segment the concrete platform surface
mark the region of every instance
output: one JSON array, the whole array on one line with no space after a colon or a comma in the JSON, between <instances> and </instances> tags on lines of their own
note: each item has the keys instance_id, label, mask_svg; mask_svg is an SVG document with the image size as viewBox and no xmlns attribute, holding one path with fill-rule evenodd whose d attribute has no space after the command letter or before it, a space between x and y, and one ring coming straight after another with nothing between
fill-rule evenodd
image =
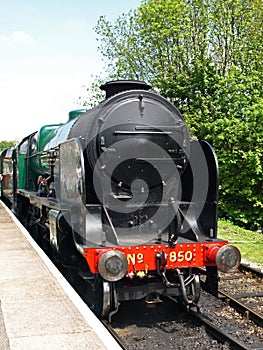
<instances>
[{"instance_id":1,"label":"concrete platform surface","mask_svg":"<svg viewBox=\"0 0 263 350\"><path fill-rule=\"evenodd\" d=\"M0 201L0 350L66 350L121 349L114 339L81 299L69 284L53 265L44 253L36 244L28 233L8 209Z\"/></svg>"}]
</instances>

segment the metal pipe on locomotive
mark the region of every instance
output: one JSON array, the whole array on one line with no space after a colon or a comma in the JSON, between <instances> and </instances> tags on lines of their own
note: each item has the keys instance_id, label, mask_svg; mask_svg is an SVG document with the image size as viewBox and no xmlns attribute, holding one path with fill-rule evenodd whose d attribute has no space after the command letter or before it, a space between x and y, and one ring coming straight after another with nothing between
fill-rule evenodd
<instances>
[{"instance_id":1,"label":"metal pipe on locomotive","mask_svg":"<svg viewBox=\"0 0 263 350\"><path fill-rule=\"evenodd\" d=\"M226 272L233 271L239 266L240 256L238 249L217 237L218 166L215 154L211 146L206 141L191 139L188 127L178 110L167 100L159 95L149 91L150 86L140 81L117 81L107 83L101 88L106 91L106 99L93 109L70 112L68 123L43 126L39 131L24 138L15 148L1 153L1 172L6 180L2 180L1 197L9 200L16 214L42 244L50 247L59 262L75 270L92 293L91 304L97 314L103 317L109 317L118 311L121 301L145 298L148 303L154 296L165 295L175 299L189 307L197 305L200 294L200 267L206 267L205 288L215 295L218 291L218 268ZM48 178L48 195L40 196L37 187L38 175Z\"/></svg>"}]
</instances>

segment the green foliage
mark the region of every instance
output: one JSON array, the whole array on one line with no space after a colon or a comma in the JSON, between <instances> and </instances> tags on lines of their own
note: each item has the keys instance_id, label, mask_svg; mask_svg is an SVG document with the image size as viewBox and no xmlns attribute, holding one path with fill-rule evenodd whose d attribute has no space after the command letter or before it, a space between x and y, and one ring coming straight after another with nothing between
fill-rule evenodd
<instances>
[{"instance_id":1,"label":"green foliage","mask_svg":"<svg viewBox=\"0 0 263 350\"><path fill-rule=\"evenodd\" d=\"M198 138L205 139L212 144L217 154L220 173L220 209L219 213L221 217L231 217L238 223L251 228L262 226L263 210L263 198L262 194L263 184L263 105L263 97L260 88L261 82L258 76L248 76L241 73L240 69L233 67L225 76L208 78L211 82L210 89L200 93L199 97L191 101L192 94L189 86L189 103L182 107L185 117L193 132Z\"/></svg>"},{"instance_id":2,"label":"green foliage","mask_svg":"<svg viewBox=\"0 0 263 350\"><path fill-rule=\"evenodd\" d=\"M0 141L0 152L1 152L5 149L13 146L17 143L15 141Z\"/></svg>"},{"instance_id":3,"label":"green foliage","mask_svg":"<svg viewBox=\"0 0 263 350\"><path fill-rule=\"evenodd\" d=\"M263 215L263 198L262 194L263 184L263 142L262 138L263 132L263 101L262 94L259 93L260 81L255 77L245 76L238 74L238 76L233 75L228 77L228 84L222 92L222 98L229 96L228 100L225 99L225 106L221 103L222 112L218 119L213 123L214 135L211 140L216 146L221 175L220 188L221 199L220 201L221 215L228 216L232 216L237 222L241 222L248 227L255 228L262 225ZM228 112L230 117L225 117Z\"/></svg>"},{"instance_id":4,"label":"green foliage","mask_svg":"<svg viewBox=\"0 0 263 350\"><path fill-rule=\"evenodd\" d=\"M155 90L170 99L182 112L193 134L198 138L208 140L215 149L218 157L220 174L220 216L233 218L236 222L255 227L263 225L263 198L262 194L263 182L263 140L263 101L262 84L263 72L261 63L263 58L262 42L263 26L263 4L261 0L209 0L205 2L198 0L144 0L138 9L120 17L113 23L108 22L105 17L101 17L95 29L100 38L100 50L108 64L109 79L142 79L153 85Z\"/></svg>"}]
</instances>

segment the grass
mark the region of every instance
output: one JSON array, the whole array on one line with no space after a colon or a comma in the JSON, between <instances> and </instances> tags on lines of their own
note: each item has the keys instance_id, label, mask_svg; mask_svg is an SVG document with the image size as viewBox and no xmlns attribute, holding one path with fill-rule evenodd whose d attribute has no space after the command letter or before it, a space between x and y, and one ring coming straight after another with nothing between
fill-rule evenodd
<instances>
[{"instance_id":1,"label":"grass","mask_svg":"<svg viewBox=\"0 0 263 350\"><path fill-rule=\"evenodd\" d=\"M225 220L218 220L218 236L219 238L228 240L228 242L236 246L240 250L242 258L259 264L263 264L263 234L256 232L247 230L234 225L230 222Z\"/></svg>"}]
</instances>

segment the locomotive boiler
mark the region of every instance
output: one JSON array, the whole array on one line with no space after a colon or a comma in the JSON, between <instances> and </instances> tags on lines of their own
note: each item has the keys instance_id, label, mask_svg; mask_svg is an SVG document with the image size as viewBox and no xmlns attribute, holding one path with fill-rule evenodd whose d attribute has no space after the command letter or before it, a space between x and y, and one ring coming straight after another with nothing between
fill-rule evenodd
<instances>
[{"instance_id":1,"label":"locomotive boiler","mask_svg":"<svg viewBox=\"0 0 263 350\"><path fill-rule=\"evenodd\" d=\"M5 151L1 154L1 173L12 180L12 190L2 180L1 197L9 200L15 213L43 246L52 248L52 254L60 264L74 270L87 288L91 307L102 317L110 317L117 312L120 302L144 298L146 302L153 302L163 295L173 298L189 307L197 305L200 294L200 268L206 268L205 288L216 296L218 287L217 269L227 272L236 270L240 261L240 253L235 247L217 238L218 167L214 151L207 142L191 138L188 127L179 111L167 99L150 91L150 86L141 81L111 81L101 87L106 93L106 99L94 108L87 111L81 110L70 112L68 123L43 126L40 130L24 138L14 149Z\"/></svg>"}]
</instances>

